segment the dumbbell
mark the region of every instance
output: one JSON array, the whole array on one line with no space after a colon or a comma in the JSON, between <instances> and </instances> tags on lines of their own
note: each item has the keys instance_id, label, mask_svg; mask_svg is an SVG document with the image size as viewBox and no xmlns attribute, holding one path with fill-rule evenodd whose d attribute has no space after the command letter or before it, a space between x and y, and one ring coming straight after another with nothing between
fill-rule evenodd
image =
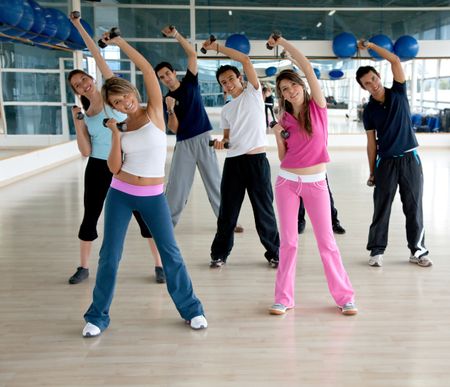
<instances>
[{"instance_id":1,"label":"dumbbell","mask_svg":"<svg viewBox=\"0 0 450 387\"><path fill-rule=\"evenodd\" d=\"M173 31L175 28L175 26L174 25L169 25L169 27L167 27L171 30L169 31ZM162 31L162 36L165 37L167 37L167 35L165 35Z\"/></svg>"},{"instance_id":2,"label":"dumbbell","mask_svg":"<svg viewBox=\"0 0 450 387\"><path fill-rule=\"evenodd\" d=\"M74 19L76 19L80 18L81 14L79 11L73 11L72 10L71 15Z\"/></svg>"},{"instance_id":3,"label":"dumbbell","mask_svg":"<svg viewBox=\"0 0 450 387\"><path fill-rule=\"evenodd\" d=\"M210 43L214 43L212 42L216 41L216 37L215 36L211 34L209 38ZM203 47L199 50L204 54L208 53L207 52L207 50Z\"/></svg>"},{"instance_id":4,"label":"dumbbell","mask_svg":"<svg viewBox=\"0 0 450 387\"><path fill-rule=\"evenodd\" d=\"M78 113L77 111L76 117L78 120L82 120L84 118L84 114L80 111ZM73 108L72 109L78 108L79 107L75 105L71 107Z\"/></svg>"},{"instance_id":5,"label":"dumbbell","mask_svg":"<svg viewBox=\"0 0 450 387\"><path fill-rule=\"evenodd\" d=\"M113 27L109 32L109 40L122 35L121 34L120 29L117 27ZM100 48L104 48L108 45L101 39L97 41Z\"/></svg>"},{"instance_id":6,"label":"dumbbell","mask_svg":"<svg viewBox=\"0 0 450 387\"><path fill-rule=\"evenodd\" d=\"M277 31L276 31L272 32L271 38L272 37L276 42L281 36L281 32ZM266 48L270 50L271 50L275 47L271 46L267 41L266 46Z\"/></svg>"},{"instance_id":7,"label":"dumbbell","mask_svg":"<svg viewBox=\"0 0 450 387\"><path fill-rule=\"evenodd\" d=\"M127 130L127 123L125 122L120 122L116 124L117 127L120 132L126 132ZM109 120L109 118L104 118L103 121L103 126L108 128L107 123Z\"/></svg>"},{"instance_id":8,"label":"dumbbell","mask_svg":"<svg viewBox=\"0 0 450 387\"><path fill-rule=\"evenodd\" d=\"M224 148L227 149L229 149L230 145L230 143L229 142L225 142L224 144ZM214 146L214 144L216 140L209 140L209 146Z\"/></svg>"},{"instance_id":9,"label":"dumbbell","mask_svg":"<svg viewBox=\"0 0 450 387\"><path fill-rule=\"evenodd\" d=\"M369 40L363 39L360 41L362 46L365 48L367 48L369 44Z\"/></svg>"},{"instance_id":10,"label":"dumbbell","mask_svg":"<svg viewBox=\"0 0 450 387\"><path fill-rule=\"evenodd\" d=\"M289 138L290 134L289 132L283 129L280 134L283 139L285 139ZM279 123L276 121L272 121L271 123L270 121L269 127L272 128Z\"/></svg>"}]
</instances>

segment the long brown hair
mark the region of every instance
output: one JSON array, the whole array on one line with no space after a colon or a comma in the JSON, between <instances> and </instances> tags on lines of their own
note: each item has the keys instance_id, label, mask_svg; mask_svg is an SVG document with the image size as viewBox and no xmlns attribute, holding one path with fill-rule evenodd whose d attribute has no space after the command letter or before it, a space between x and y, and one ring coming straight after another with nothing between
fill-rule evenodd
<instances>
[{"instance_id":1,"label":"long brown hair","mask_svg":"<svg viewBox=\"0 0 450 387\"><path fill-rule=\"evenodd\" d=\"M94 78L89 74L81 70L77 69L75 69L70 72L67 79L70 86L74 93L80 97L80 100L82 104L82 106L85 111L89 109L90 104L90 100L86 97L78 94L71 82L71 80L75 75L80 74L84 75L94 80Z\"/></svg>"},{"instance_id":2,"label":"long brown hair","mask_svg":"<svg viewBox=\"0 0 450 387\"><path fill-rule=\"evenodd\" d=\"M280 86L280 82L283 80L288 80L294 82L298 84L303 87L304 102L302 108L299 113L297 117L298 122L304 127L308 135L311 136L312 134L312 127L310 115L310 106L311 97L306 88L306 84L300 77L297 73L292 70L284 70L279 73L276 79L276 87L277 95L280 100L280 105L282 110L294 115L294 110L292 104L284 98Z\"/></svg>"}]
</instances>

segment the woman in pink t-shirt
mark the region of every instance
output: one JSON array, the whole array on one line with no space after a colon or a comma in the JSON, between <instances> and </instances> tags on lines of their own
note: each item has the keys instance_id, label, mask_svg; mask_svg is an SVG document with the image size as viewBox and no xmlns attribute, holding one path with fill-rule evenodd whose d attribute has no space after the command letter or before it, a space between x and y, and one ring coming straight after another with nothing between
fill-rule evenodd
<instances>
[{"instance_id":1,"label":"woman in pink t-shirt","mask_svg":"<svg viewBox=\"0 0 450 387\"><path fill-rule=\"evenodd\" d=\"M276 83L281 110L280 123L273 127L276 138L281 169L275 185L275 195L279 219L280 241L280 260L277 272L275 291L275 303L270 307L269 312L276 315L283 314L295 306L294 295L298 237L297 228L297 216L301 197L311 220L331 295L344 315L353 315L358 312L354 302L354 292L342 262L341 256L333 234L330 209L330 202L326 180L326 163L330 161L327 149L327 118L326 101L312 66L306 57L283 37L272 35L267 42L271 46L282 45L305 75L311 92L307 91L305 83L294 70L284 70L277 76Z\"/></svg>"}]
</instances>

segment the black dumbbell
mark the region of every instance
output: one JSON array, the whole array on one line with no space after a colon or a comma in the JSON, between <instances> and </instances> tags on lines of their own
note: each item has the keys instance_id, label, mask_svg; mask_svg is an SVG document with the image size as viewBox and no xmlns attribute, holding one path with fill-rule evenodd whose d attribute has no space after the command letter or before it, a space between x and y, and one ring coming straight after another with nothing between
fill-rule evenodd
<instances>
[{"instance_id":1,"label":"black dumbbell","mask_svg":"<svg viewBox=\"0 0 450 387\"><path fill-rule=\"evenodd\" d=\"M211 34L209 38L210 43L214 43L212 42L216 41L216 37L215 36ZM208 53L207 52L207 50L203 47L199 50L204 54Z\"/></svg>"},{"instance_id":2,"label":"black dumbbell","mask_svg":"<svg viewBox=\"0 0 450 387\"><path fill-rule=\"evenodd\" d=\"M276 31L272 32L271 38L272 37L276 42L281 36L281 32L277 31ZM266 43L266 47L267 49L271 50L275 47L272 46L268 43Z\"/></svg>"},{"instance_id":3,"label":"black dumbbell","mask_svg":"<svg viewBox=\"0 0 450 387\"><path fill-rule=\"evenodd\" d=\"M127 123L125 122L120 122L116 124L117 127L120 132L126 132L127 130ZM109 120L109 118L104 118L103 121L103 125L104 127L108 127L107 124Z\"/></svg>"},{"instance_id":4,"label":"black dumbbell","mask_svg":"<svg viewBox=\"0 0 450 387\"><path fill-rule=\"evenodd\" d=\"M76 117L78 120L82 120L84 118L84 114L80 111L78 113L77 111ZM79 107L75 105L71 107L73 108L72 109L78 108Z\"/></svg>"},{"instance_id":5,"label":"black dumbbell","mask_svg":"<svg viewBox=\"0 0 450 387\"><path fill-rule=\"evenodd\" d=\"M80 18L81 14L79 11L72 11L71 13L71 17L75 19L76 19Z\"/></svg>"},{"instance_id":6,"label":"black dumbbell","mask_svg":"<svg viewBox=\"0 0 450 387\"><path fill-rule=\"evenodd\" d=\"M285 139L289 138L290 134L289 132L283 129L280 134L283 139ZM269 127L272 128L279 123L276 121L272 121L271 123L270 121Z\"/></svg>"},{"instance_id":7,"label":"black dumbbell","mask_svg":"<svg viewBox=\"0 0 450 387\"><path fill-rule=\"evenodd\" d=\"M175 28L175 26L174 25L169 25L169 27L167 27L171 30L169 31L173 31ZM165 35L162 31L162 36L165 37L167 37L167 35Z\"/></svg>"},{"instance_id":8,"label":"black dumbbell","mask_svg":"<svg viewBox=\"0 0 450 387\"><path fill-rule=\"evenodd\" d=\"M109 32L109 40L122 35L121 34L120 29L117 27L113 27ZM104 48L108 45L101 39L97 41L100 48Z\"/></svg>"},{"instance_id":9,"label":"black dumbbell","mask_svg":"<svg viewBox=\"0 0 450 387\"><path fill-rule=\"evenodd\" d=\"M225 142L224 144L224 148L227 149L229 149L230 145L230 143L229 142ZM214 144L216 140L209 140L209 146L214 146Z\"/></svg>"}]
</instances>

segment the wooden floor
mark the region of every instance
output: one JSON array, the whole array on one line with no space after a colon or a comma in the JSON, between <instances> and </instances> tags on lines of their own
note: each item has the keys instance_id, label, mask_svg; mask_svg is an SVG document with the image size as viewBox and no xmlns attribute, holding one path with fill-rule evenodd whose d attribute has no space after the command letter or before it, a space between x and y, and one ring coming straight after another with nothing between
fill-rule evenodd
<instances>
[{"instance_id":1,"label":"wooden floor","mask_svg":"<svg viewBox=\"0 0 450 387\"><path fill-rule=\"evenodd\" d=\"M383 269L367 266L368 253L365 248L372 209L371 189L366 186L367 166L365 150L331 150L332 161L327 170L341 221L348 233L337 238L345 264L356 291L356 301L361 313L354 317L344 317L338 312L328 291L310 224L300 241L296 296L297 308L282 317L268 315L267 310L273 300L275 271L267 266L255 229L250 204L246 197L240 219L246 231L236 237L235 246L226 266L220 270L209 270L209 250L215 231L215 220L198 174L188 205L176 230L176 236L193 280L196 292L204 305L210 326L206 331L192 331L179 317L164 286L154 283L153 265L145 241L140 237L135 222L130 226L111 314L111 326L100 338L82 339L83 314L90 302L101 238L95 243L90 281L75 286L66 284L78 263L78 241L76 237L81 218L84 161L75 161L45 173L0 189L0 386L368 386L450 386L450 207L450 150L421 150L425 177L424 206L427 244L434 262L433 268L422 268L409 263L401 204L397 195L391 218L390 239ZM276 152L269 153L274 178L277 172Z\"/></svg>"}]
</instances>

